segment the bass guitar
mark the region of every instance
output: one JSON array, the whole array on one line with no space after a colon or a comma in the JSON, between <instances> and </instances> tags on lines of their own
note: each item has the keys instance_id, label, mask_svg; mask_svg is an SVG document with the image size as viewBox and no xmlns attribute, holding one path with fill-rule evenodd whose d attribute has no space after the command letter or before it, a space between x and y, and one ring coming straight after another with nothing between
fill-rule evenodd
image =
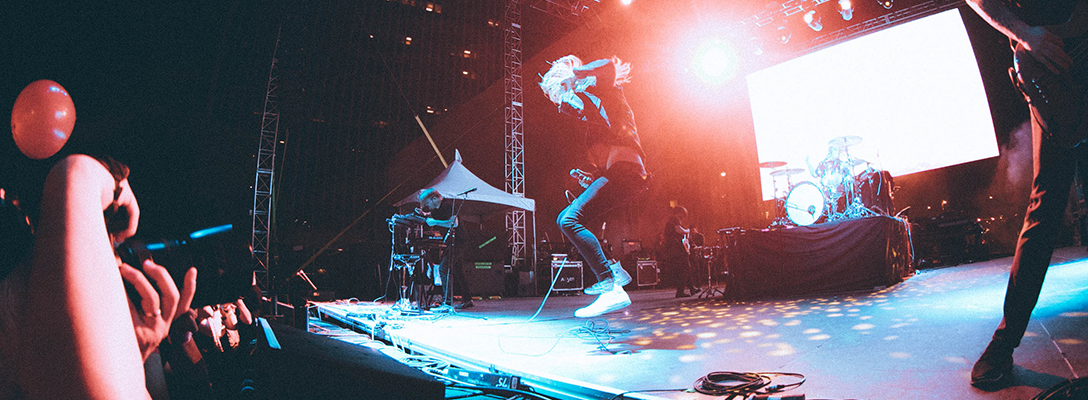
<instances>
[{"instance_id":1,"label":"bass guitar","mask_svg":"<svg viewBox=\"0 0 1088 400\"><path fill-rule=\"evenodd\" d=\"M1064 49L1073 61L1070 70L1059 74L1054 74L1045 66L1028 53L1022 44L1017 43L1014 52L1013 66L1009 70L1012 81L1038 113L1047 138L1066 148L1076 147L1088 141L1088 106L1086 96L1088 85L1085 60L1088 56L1088 2L1080 1L1077 5L1070 20L1063 24L1044 27L1050 32L1063 39Z\"/></svg>"}]
</instances>

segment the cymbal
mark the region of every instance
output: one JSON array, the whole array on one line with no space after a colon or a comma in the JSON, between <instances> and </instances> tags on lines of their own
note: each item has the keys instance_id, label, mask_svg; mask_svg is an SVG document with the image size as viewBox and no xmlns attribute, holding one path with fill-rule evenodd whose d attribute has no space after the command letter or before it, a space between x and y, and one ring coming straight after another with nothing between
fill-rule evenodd
<instances>
[{"instance_id":1,"label":"cymbal","mask_svg":"<svg viewBox=\"0 0 1088 400\"><path fill-rule=\"evenodd\" d=\"M852 136L844 136L835 138L829 141L829 145L833 147L846 147L855 145L859 143L864 139L860 138L862 137L850 135Z\"/></svg>"},{"instance_id":2,"label":"cymbal","mask_svg":"<svg viewBox=\"0 0 1088 400\"><path fill-rule=\"evenodd\" d=\"M792 175L802 173L806 170L802 168L793 168L791 169L786 169L774 171L770 173L771 176L775 176Z\"/></svg>"},{"instance_id":3,"label":"cymbal","mask_svg":"<svg viewBox=\"0 0 1088 400\"><path fill-rule=\"evenodd\" d=\"M761 168L776 168L784 166L787 164L785 161L767 161L769 162L764 162L759 164L760 169Z\"/></svg>"}]
</instances>

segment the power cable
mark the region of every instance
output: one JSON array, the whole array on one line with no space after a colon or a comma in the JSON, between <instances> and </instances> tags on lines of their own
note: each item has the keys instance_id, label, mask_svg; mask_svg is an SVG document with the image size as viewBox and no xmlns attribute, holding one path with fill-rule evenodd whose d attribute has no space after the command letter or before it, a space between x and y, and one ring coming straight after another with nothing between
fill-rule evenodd
<instances>
[{"instance_id":1,"label":"power cable","mask_svg":"<svg viewBox=\"0 0 1088 400\"><path fill-rule=\"evenodd\" d=\"M694 390L700 393L715 396L726 396L724 400L745 399L753 395L776 393L796 388L805 382L805 376L797 373L777 372L742 372L720 371L710 373L696 380L694 384ZM788 376L798 378L798 381L784 384L772 384L773 378L780 376Z\"/></svg>"}]
</instances>

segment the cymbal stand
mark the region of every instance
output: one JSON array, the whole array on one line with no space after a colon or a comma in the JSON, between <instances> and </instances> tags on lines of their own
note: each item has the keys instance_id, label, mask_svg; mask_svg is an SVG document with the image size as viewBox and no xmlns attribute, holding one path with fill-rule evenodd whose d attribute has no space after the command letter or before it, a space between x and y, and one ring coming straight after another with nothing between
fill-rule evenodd
<instances>
[{"instance_id":1,"label":"cymbal stand","mask_svg":"<svg viewBox=\"0 0 1088 400\"><path fill-rule=\"evenodd\" d=\"M855 193L851 196L851 200L847 205L846 209L843 213L843 219L861 218L879 215L864 205L861 200L860 193Z\"/></svg>"},{"instance_id":2,"label":"cymbal stand","mask_svg":"<svg viewBox=\"0 0 1088 400\"><path fill-rule=\"evenodd\" d=\"M852 175L848 175L843 183L844 187L844 191L843 195L847 202L843 211L834 215L833 217L828 220L836 221L840 220L861 218L879 215L871 210L863 204L860 191Z\"/></svg>"},{"instance_id":3,"label":"cymbal stand","mask_svg":"<svg viewBox=\"0 0 1088 400\"><path fill-rule=\"evenodd\" d=\"M725 297L725 290L730 288L732 276L727 264L728 262L727 251L736 245L737 236L743 231L739 228L727 228L718 230L719 237L716 245L707 258L707 288L702 290L698 294L698 298L709 298L715 295L719 294ZM725 280L722 284L722 287L715 286L714 275L714 267L720 260L725 268L721 274Z\"/></svg>"},{"instance_id":4,"label":"cymbal stand","mask_svg":"<svg viewBox=\"0 0 1088 400\"><path fill-rule=\"evenodd\" d=\"M699 257L703 259L706 263L707 277L707 286L705 289L701 289L697 294L698 299L709 298L718 295L724 296L724 289L717 288L714 284L713 277L713 265L716 260L713 252L709 255L704 253L707 248L705 247L701 249Z\"/></svg>"},{"instance_id":5,"label":"cymbal stand","mask_svg":"<svg viewBox=\"0 0 1088 400\"><path fill-rule=\"evenodd\" d=\"M772 188L775 199L775 217L769 226L772 228L792 225L791 221L788 218L786 210L786 198L791 185L789 179L789 175L786 175L786 191L780 195L779 187L779 181L778 177L772 176Z\"/></svg>"}]
</instances>

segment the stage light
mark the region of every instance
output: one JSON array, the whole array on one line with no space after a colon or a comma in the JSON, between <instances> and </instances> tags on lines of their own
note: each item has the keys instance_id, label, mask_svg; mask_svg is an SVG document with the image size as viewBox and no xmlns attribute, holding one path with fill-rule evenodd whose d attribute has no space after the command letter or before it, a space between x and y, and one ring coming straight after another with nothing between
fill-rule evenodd
<instances>
[{"instance_id":1,"label":"stage light","mask_svg":"<svg viewBox=\"0 0 1088 400\"><path fill-rule=\"evenodd\" d=\"M811 10L804 14L803 18L806 23L809 27L815 31L819 31L822 30L821 17L817 15L816 10Z\"/></svg>"},{"instance_id":2,"label":"stage light","mask_svg":"<svg viewBox=\"0 0 1088 400\"><path fill-rule=\"evenodd\" d=\"M722 83L732 78L735 72L737 61L734 53L730 47L724 43L718 40L709 40L695 50L694 67L694 71L697 77L704 82L713 85Z\"/></svg>"},{"instance_id":3,"label":"stage light","mask_svg":"<svg viewBox=\"0 0 1088 400\"><path fill-rule=\"evenodd\" d=\"M893 6L894 0L877 0L878 4L880 4L883 8L887 9L891 9Z\"/></svg>"},{"instance_id":4,"label":"stage light","mask_svg":"<svg viewBox=\"0 0 1088 400\"><path fill-rule=\"evenodd\" d=\"M792 33L788 27L784 25L780 25L777 29L778 36L778 40L784 44L788 43L792 35Z\"/></svg>"},{"instance_id":5,"label":"stage light","mask_svg":"<svg viewBox=\"0 0 1088 400\"><path fill-rule=\"evenodd\" d=\"M839 11L843 19L848 21L852 19L853 7L851 0L839 0L838 3L839 7Z\"/></svg>"},{"instance_id":6,"label":"stage light","mask_svg":"<svg viewBox=\"0 0 1088 400\"><path fill-rule=\"evenodd\" d=\"M630 5L632 2L632 0L621 0L621 3L626 6L626 5Z\"/></svg>"},{"instance_id":7,"label":"stage light","mask_svg":"<svg viewBox=\"0 0 1088 400\"><path fill-rule=\"evenodd\" d=\"M752 36L749 40L751 46L751 50L753 54L757 55L761 55L764 53L763 48L763 44L762 39L756 36Z\"/></svg>"}]
</instances>

